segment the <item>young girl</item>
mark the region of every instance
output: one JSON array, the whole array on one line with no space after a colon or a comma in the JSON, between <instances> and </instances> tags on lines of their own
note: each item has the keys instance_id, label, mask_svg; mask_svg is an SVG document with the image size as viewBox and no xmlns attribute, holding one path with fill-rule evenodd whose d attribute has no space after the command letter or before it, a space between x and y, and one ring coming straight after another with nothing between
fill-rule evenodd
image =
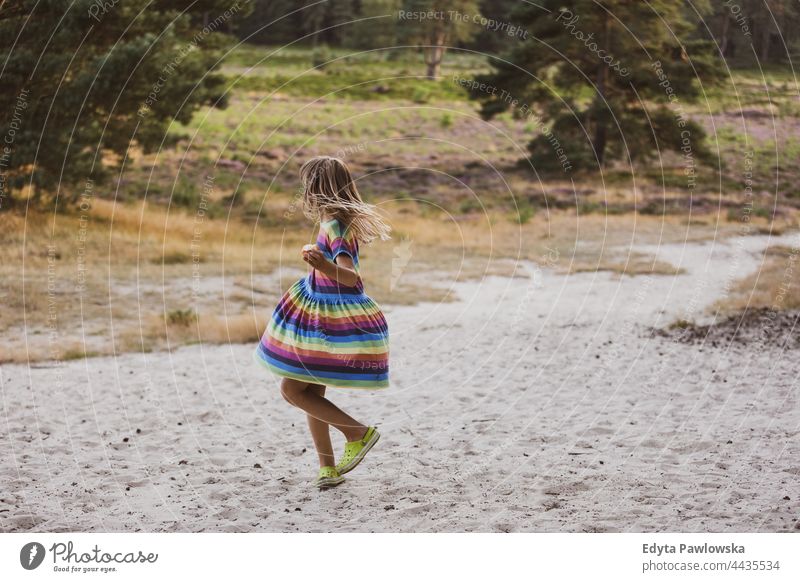
<instances>
[{"instance_id":1,"label":"young girl","mask_svg":"<svg viewBox=\"0 0 800 582\"><path fill-rule=\"evenodd\" d=\"M336 486L344 481L342 475L354 469L378 440L380 436L375 427L363 425L325 398L326 387L377 389L388 387L388 328L385 318L377 304L365 294L359 272L358 244L389 238L389 228L372 206L363 202L346 164L340 159L324 156L311 159L302 166L300 173L303 189L304 214L320 222L316 245L306 245L302 251L303 260L311 266L310 273L290 287L278 304L256 351L256 359L282 378L281 393L287 401L305 412L320 464L319 475L314 485L322 489ZM335 463L329 431L330 425L342 432L347 442L339 464Z\"/></svg>"}]
</instances>

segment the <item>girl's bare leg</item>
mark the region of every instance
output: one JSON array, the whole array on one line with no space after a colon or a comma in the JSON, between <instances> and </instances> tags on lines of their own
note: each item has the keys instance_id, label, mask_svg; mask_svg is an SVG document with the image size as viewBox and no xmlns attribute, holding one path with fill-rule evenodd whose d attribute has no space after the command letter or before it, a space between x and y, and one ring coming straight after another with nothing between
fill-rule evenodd
<instances>
[{"instance_id":1,"label":"girl's bare leg","mask_svg":"<svg viewBox=\"0 0 800 582\"><path fill-rule=\"evenodd\" d=\"M327 423L307 413L307 421L318 456L320 467L331 466L335 466L335 460L330 435L330 425ZM316 394L324 398L325 392L325 386L317 384L309 384L307 390Z\"/></svg>"},{"instance_id":2,"label":"girl's bare leg","mask_svg":"<svg viewBox=\"0 0 800 582\"><path fill-rule=\"evenodd\" d=\"M308 415L333 427L342 432L348 441L354 441L362 438L367 431L367 427L351 417L331 402L314 390L308 388L316 385L292 379L284 378L281 385L281 392L284 398L291 404L305 411Z\"/></svg>"}]
</instances>

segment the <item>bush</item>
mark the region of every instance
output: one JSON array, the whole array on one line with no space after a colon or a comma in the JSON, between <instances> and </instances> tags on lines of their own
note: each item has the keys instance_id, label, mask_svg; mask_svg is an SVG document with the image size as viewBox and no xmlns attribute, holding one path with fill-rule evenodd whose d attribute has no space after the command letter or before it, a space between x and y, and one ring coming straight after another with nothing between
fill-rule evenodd
<instances>
[{"instance_id":1,"label":"bush","mask_svg":"<svg viewBox=\"0 0 800 582\"><path fill-rule=\"evenodd\" d=\"M162 257L153 259L152 262L155 264L171 265L182 264L186 264L192 262L192 257L189 255L179 251L176 252L164 253Z\"/></svg>"},{"instance_id":2,"label":"bush","mask_svg":"<svg viewBox=\"0 0 800 582\"><path fill-rule=\"evenodd\" d=\"M525 224L535 215L535 209L528 204L520 204L517 209L517 213L515 218L520 225Z\"/></svg>"},{"instance_id":3,"label":"bush","mask_svg":"<svg viewBox=\"0 0 800 582\"><path fill-rule=\"evenodd\" d=\"M315 48L312 53L311 58L313 67L319 70L323 70L328 64L332 57L332 54L328 46L323 44Z\"/></svg>"},{"instance_id":4,"label":"bush","mask_svg":"<svg viewBox=\"0 0 800 582\"><path fill-rule=\"evenodd\" d=\"M219 202L207 199L209 198L204 199L203 193L198 185L186 178L180 176L174 186L171 198L171 205L178 208L182 208L188 210L193 213L197 213L201 211L208 217L213 219L225 215L227 211ZM204 207L200 207L204 202Z\"/></svg>"},{"instance_id":5,"label":"bush","mask_svg":"<svg viewBox=\"0 0 800 582\"><path fill-rule=\"evenodd\" d=\"M429 101L431 96L431 92L428 88L419 86L414 89L411 99L414 103L423 104Z\"/></svg>"},{"instance_id":6,"label":"bush","mask_svg":"<svg viewBox=\"0 0 800 582\"><path fill-rule=\"evenodd\" d=\"M474 197L470 197L462 201L459 205L459 211L464 214L470 213L475 211L484 210L479 200Z\"/></svg>"},{"instance_id":7,"label":"bush","mask_svg":"<svg viewBox=\"0 0 800 582\"><path fill-rule=\"evenodd\" d=\"M174 325L186 327L193 323L197 320L197 316L193 309L188 309L184 310L178 309L169 311L166 315L167 322L171 325Z\"/></svg>"},{"instance_id":8,"label":"bush","mask_svg":"<svg viewBox=\"0 0 800 582\"><path fill-rule=\"evenodd\" d=\"M180 177L175 184L173 190L171 197L171 204L178 207L196 210L202 198L201 194L196 184L184 177Z\"/></svg>"}]
</instances>

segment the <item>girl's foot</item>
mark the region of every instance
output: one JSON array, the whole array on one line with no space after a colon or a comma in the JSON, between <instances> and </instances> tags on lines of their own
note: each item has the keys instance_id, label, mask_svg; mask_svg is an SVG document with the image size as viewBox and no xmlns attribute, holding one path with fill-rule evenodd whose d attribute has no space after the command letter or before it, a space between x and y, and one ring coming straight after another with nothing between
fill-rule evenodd
<instances>
[{"instance_id":1,"label":"girl's foot","mask_svg":"<svg viewBox=\"0 0 800 582\"><path fill-rule=\"evenodd\" d=\"M368 427L366 433L361 440L346 442L344 453L339 463L336 468L340 476L354 469L363 459L372 447L378 442L380 435L375 427Z\"/></svg>"},{"instance_id":2,"label":"girl's foot","mask_svg":"<svg viewBox=\"0 0 800 582\"><path fill-rule=\"evenodd\" d=\"M344 478L339 473L335 467L330 466L326 466L320 468L318 477L314 483L314 486L322 490L334 487L344 482Z\"/></svg>"}]
</instances>

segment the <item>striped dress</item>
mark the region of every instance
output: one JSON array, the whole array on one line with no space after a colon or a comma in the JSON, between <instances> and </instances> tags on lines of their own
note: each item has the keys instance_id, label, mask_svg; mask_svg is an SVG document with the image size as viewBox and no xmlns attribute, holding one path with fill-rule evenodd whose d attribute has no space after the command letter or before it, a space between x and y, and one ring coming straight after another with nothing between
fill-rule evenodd
<instances>
[{"instance_id":1,"label":"striped dress","mask_svg":"<svg viewBox=\"0 0 800 582\"><path fill-rule=\"evenodd\" d=\"M328 386L369 389L380 389L388 386L388 327L383 314L377 304L365 294L360 276L355 287L347 287L313 269L309 274L292 285L284 295L275 309L255 353L255 358L279 376ZM350 255L358 273L358 242L351 233L343 232L343 225L337 220L322 222L316 244L327 260L334 261L339 254Z\"/></svg>"}]
</instances>

